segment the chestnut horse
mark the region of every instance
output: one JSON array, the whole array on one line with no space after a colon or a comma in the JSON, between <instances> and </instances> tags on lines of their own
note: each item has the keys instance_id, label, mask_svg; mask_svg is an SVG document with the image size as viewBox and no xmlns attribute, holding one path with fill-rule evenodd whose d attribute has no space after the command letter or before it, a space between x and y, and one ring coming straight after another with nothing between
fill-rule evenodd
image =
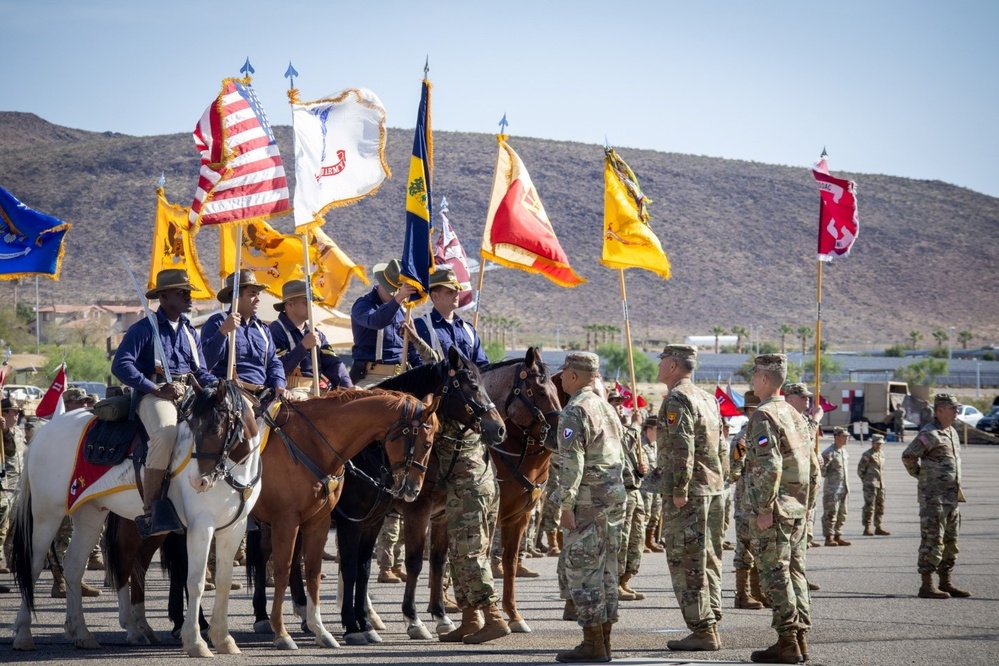
<instances>
[{"instance_id":1,"label":"chestnut horse","mask_svg":"<svg viewBox=\"0 0 999 666\"><path fill-rule=\"evenodd\" d=\"M489 448L500 490L500 501L497 524L501 537L504 576L502 604L512 632L529 633L531 629L516 608L515 583L522 540L534 508L540 499L548 477L549 460L553 449L557 448L556 436L561 407L559 392L541 358L539 351L533 347L528 349L524 358L504 361L484 369L487 390L491 396L506 395L501 401L500 412L507 426L508 436L502 444Z\"/></svg>"},{"instance_id":2,"label":"chestnut horse","mask_svg":"<svg viewBox=\"0 0 999 666\"><path fill-rule=\"evenodd\" d=\"M330 526L330 512L341 496L347 462L372 441L384 442L388 494L408 502L415 500L422 489L437 423L434 413L439 403L428 394L424 401L404 393L376 390L344 389L301 402L284 403L276 415L261 456L263 463L262 494L253 511L254 519L271 526L275 586L270 618L275 646L280 649L298 649L284 625L282 608L297 537L301 533L307 590L306 623L320 647L338 647L337 642L323 625L319 608L319 593L322 553Z\"/></svg>"}]
</instances>

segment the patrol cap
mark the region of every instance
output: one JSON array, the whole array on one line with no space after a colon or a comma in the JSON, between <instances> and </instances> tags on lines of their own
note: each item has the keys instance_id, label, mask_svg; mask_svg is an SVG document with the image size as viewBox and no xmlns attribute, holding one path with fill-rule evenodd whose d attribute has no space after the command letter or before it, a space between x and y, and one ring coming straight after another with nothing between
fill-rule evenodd
<instances>
[{"instance_id":1,"label":"patrol cap","mask_svg":"<svg viewBox=\"0 0 999 666\"><path fill-rule=\"evenodd\" d=\"M87 397L87 393L84 388L74 387L70 387L65 390L63 394L63 402L72 401L77 402L85 400Z\"/></svg>"},{"instance_id":2,"label":"patrol cap","mask_svg":"<svg viewBox=\"0 0 999 666\"><path fill-rule=\"evenodd\" d=\"M401 265L398 259L393 259L388 262L376 264L372 269L373 274L380 286L388 292L393 293L400 288L402 284L401 277Z\"/></svg>"},{"instance_id":3,"label":"patrol cap","mask_svg":"<svg viewBox=\"0 0 999 666\"><path fill-rule=\"evenodd\" d=\"M834 428L833 432L834 436L846 435L850 434L846 428L837 426L839 427Z\"/></svg>"},{"instance_id":4,"label":"patrol cap","mask_svg":"<svg viewBox=\"0 0 999 666\"><path fill-rule=\"evenodd\" d=\"M812 397L813 395L808 389L807 385L803 383L789 383L784 386L783 391L786 396L793 396Z\"/></svg>"},{"instance_id":5,"label":"patrol cap","mask_svg":"<svg viewBox=\"0 0 999 666\"><path fill-rule=\"evenodd\" d=\"M589 352L572 352L566 356L562 369L570 369L575 371L593 373L599 372L600 362L599 358L596 354Z\"/></svg>"},{"instance_id":6,"label":"patrol cap","mask_svg":"<svg viewBox=\"0 0 999 666\"><path fill-rule=\"evenodd\" d=\"M239 288L250 287L254 286L263 288L265 286L258 282L255 273L251 270L242 268L239 272ZM229 274L225 280L225 286L218 292L217 297L218 301L224 304L231 303L232 299L234 283L234 274Z\"/></svg>"},{"instance_id":7,"label":"patrol cap","mask_svg":"<svg viewBox=\"0 0 999 666\"><path fill-rule=\"evenodd\" d=\"M695 346L682 344L670 344L665 346L663 351L659 356L660 360L669 357L680 359L694 359L697 355L697 349Z\"/></svg>"},{"instance_id":8,"label":"patrol cap","mask_svg":"<svg viewBox=\"0 0 999 666\"><path fill-rule=\"evenodd\" d=\"M434 271L429 278L429 287L431 290L437 287L445 286L457 291L462 291L464 290L455 273L450 267L444 267Z\"/></svg>"},{"instance_id":9,"label":"patrol cap","mask_svg":"<svg viewBox=\"0 0 999 666\"><path fill-rule=\"evenodd\" d=\"M780 374L786 377L787 367L787 357L783 354L763 354L755 357L753 371L761 370Z\"/></svg>"},{"instance_id":10,"label":"patrol cap","mask_svg":"<svg viewBox=\"0 0 999 666\"><path fill-rule=\"evenodd\" d=\"M760 398L757 396L753 390L748 390L744 395L744 409L749 408L753 408L758 407L761 402Z\"/></svg>"},{"instance_id":11,"label":"patrol cap","mask_svg":"<svg viewBox=\"0 0 999 666\"><path fill-rule=\"evenodd\" d=\"M659 427L659 420L657 415L651 415L644 420L642 424L642 428Z\"/></svg>"},{"instance_id":12,"label":"patrol cap","mask_svg":"<svg viewBox=\"0 0 999 666\"><path fill-rule=\"evenodd\" d=\"M882 443L886 440L885 439L884 435L880 434L873 434L871 440L873 445L874 444L878 443Z\"/></svg>"},{"instance_id":13,"label":"patrol cap","mask_svg":"<svg viewBox=\"0 0 999 666\"><path fill-rule=\"evenodd\" d=\"M934 407L949 406L959 406L960 404L953 394L945 393L937 393L934 397Z\"/></svg>"}]
</instances>

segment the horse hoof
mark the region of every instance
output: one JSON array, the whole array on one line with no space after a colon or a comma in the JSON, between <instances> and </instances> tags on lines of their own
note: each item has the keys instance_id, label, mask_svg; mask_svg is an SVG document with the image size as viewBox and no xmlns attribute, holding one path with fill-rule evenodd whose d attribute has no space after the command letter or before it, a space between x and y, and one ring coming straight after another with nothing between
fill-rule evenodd
<instances>
[{"instance_id":1,"label":"horse hoof","mask_svg":"<svg viewBox=\"0 0 999 666\"><path fill-rule=\"evenodd\" d=\"M353 646L368 645L368 640L366 637L366 633L358 632L344 634L344 642L348 645Z\"/></svg>"},{"instance_id":2,"label":"horse hoof","mask_svg":"<svg viewBox=\"0 0 999 666\"><path fill-rule=\"evenodd\" d=\"M382 643L383 640L379 634L373 629L366 631L363 634L366 639L368 643Z\"/></svg>"},{"instance_id":3,"label":"horse hoof","mask_svg":"<svg viewBox=\"0 0 999 666\"><path fill-rule=\"evenodd\" d=\"M432 637L426 626L421 623L420 625L413 625L407 628L407 633L410 639L421 640L432 640Z\"/></svg>"},{"instance_id":4,"label":"horse hoof","mask_svg":"<svg viewBox=\"0 0 999 666\"><path fill-rule=\"evenodd\" d=\"M298 646L290 636L283 636L275 639L274 644L275 647L280 650L298 650Z\"/></svg>"},{"instance_id":5,"label":"horse hoof","mask_svg":"<svg viewBox=\"0 0 999 666\"><path fill-rule=\"evenodd\" d=\"M13 642L13 649L16 651L35 651L36 649L33 638L29 637L26 639L18 639Z\"/></svg>"},{"instance_id":6,"label":"horse hoof","mask_svg":"<svg viewBox=\"0 0 999 666\"><path fill-rule=\"evenodd\" d=\"M218 653L221 654L241 654L241 652L234 640L231 636L227 636L221 643L215 646Z\"/></svg>"},{"instance_id":7,"label":"horse hoof","mask_svg":"<svg viewBox=\"0 0 999 666\"><path fill-rule=\"evenodd\" d=\"M253 623L253 627L254 633L259 634L273 634L273 630L270 624L269 620L259 620Z\"/></svg>"},{"instance_id":8,"label":"horse hoof","mask_svg":"<svg viewBox=\"0 0 999 666\"><path fill-rule=\"evenodd\" d=\"M455 630L456 626L449 618L445 616L439 620L435 630L438 636L448 633Z\"/></svg>"},{"instance_id":9,"label":"horse hoof","mask_svg":"<svg viewBox=\"0 0 999 666\"><path fill-rule=\"evenodd\" d=\"M328 632L324 631L316 635L315 643L322 648L339 648L340 646L334 637Z\"/></svg>"},{"instance_id":10,"label":"horse hoof","mask_svg":"<svg viewBox=\"0 0 999 666\"><path fill-rule=\"evenodd\" d=\"M142 634L127 637L127 642L129 645L138 646L149 645L150 643L149 638Z\"/></svg>"},{"instance_id":11,"label":"horse hoof","mask_svg":"<svg viewBox=\"0 0 999 666\"><path fill-rule=\"evenodd\" d=\"M508 625L511 633L532 633L532 630L525 620L522 619L509 622Z\"/></svg>"},{"instance_id":12,"label":"horse hoof","mask_svg":"<svg viewBox=\"0 0 999 666\"><path fill-rule=\"evenodd\" d=\"M100 649L100 645L96 639L91 636L86 638L78 639L75 642L75 646L77 649L90 650L95 650Z\"/></svg>"},{"instance_id":13,"label":"horse hoof","mask_svg":"<svg viewBox=\"0 0 999 666\"><path fill-rule=\"evenodd\" d=\"M199 643L187 650L188 656L194 658L214 658L213 654L209 649L205 643Z\"/></svg>"}]
</instances>

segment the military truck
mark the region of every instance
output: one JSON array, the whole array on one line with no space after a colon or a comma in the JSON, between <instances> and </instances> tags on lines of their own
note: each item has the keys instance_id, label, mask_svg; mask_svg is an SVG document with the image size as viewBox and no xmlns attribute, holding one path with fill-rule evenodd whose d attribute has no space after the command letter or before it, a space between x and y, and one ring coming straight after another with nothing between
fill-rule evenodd
<instances>
[{"instance_id":1,"label":"military truck","mask_svg":"<svg viewBox=\"0 0 999 666\"><path fill-rule=\"evenodd\" d=\"M822 423L823 428L830 429L837 426L848 427L855 439L866 439L875 432L888 433L893 431L891 413L899 406L906 407L909 391L907 383L896 381L866 382L832 382L821 385L821 394L837 408L825 413ZM851 424L867 423L867 427L851 426ZM907 414L907 420L914 421L913 414Z\"/></svg>"}]
</instances>

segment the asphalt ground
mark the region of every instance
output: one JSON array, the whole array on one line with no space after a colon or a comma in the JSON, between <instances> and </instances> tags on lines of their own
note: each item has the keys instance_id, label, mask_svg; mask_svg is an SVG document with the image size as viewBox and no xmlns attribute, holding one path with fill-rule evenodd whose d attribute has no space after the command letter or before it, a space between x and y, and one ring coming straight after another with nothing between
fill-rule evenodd
<instances>
[{"instance_id":1,"label":"asphalt ground","mask_svg":"<svg viewBox=\"0 0 999 666\"><path fill-rule=\"evenodd\" d=\"M954 573L954 583L973 591L970 599L924 600L915 596L920 582L915 566L920 531L914 480L907 475L900 460L903 444L886 444L888 537L861 537L862 493L858 477L850 478L849 517L844 535L853 546L808 550L808 576L823 588L813 595L810 639L812 664L998 664L999 653L999 447L972 447L963 451L964 491L969 503L962 505L961 553ZM273 649L270 636L253 634L249 593L245 589L231 593L230 627L243 654L216 656L227 663L296 664L356 663L361 664L466 663L514 664L554 662L555 651L574 646L582 636L578 625L562 621L553 557L525 560L542 574L540 578L518 580L519 606L534 633L516 634L490 644L469 646L408 639L400 618L401 585L372 583L373 603L387 624L381 644L328 650L317 648L306 634L292 633L300 648L292 653ZM614 659L629 663L747 663L750 652L775 642L768 611L733 610L734 580L730 552L724 553L723 605L726 612L720 627L723 650L713 653L672 653L665 649L666 640L687 634L670 586L665 554L646 554L633 586L648 595L644 601L622 603L620 621L614 629ZM11 625L19 600L16 594L0 595L0 663L44 662L158 666L186 659L178 640L170 638L166 609L166 583L155 564L148 582L147 608L150 622L164 640L158 646L128 647L117 623L117 603L107 590L98 598L84 600L89 626L103 647L96 651L78 651L63 637L64 601L49 598L50 573L42 573L34 632L37 652L13 652L11 645ZM327 562L322 590L326 627L339 638L339 616L334 607L336 564ZM852 440L848 445L851 467L855 467L866 446ZM102 572L88 572L86 580L95 586L102 581ZM420 585L417 606L424 609L428 592ZM206 593L206 607L213 602L213 593ZM0 581L11 585L9 575L2 575ZM292 626L288 602L285 619Z\"/></svg>"}]
</instances>

